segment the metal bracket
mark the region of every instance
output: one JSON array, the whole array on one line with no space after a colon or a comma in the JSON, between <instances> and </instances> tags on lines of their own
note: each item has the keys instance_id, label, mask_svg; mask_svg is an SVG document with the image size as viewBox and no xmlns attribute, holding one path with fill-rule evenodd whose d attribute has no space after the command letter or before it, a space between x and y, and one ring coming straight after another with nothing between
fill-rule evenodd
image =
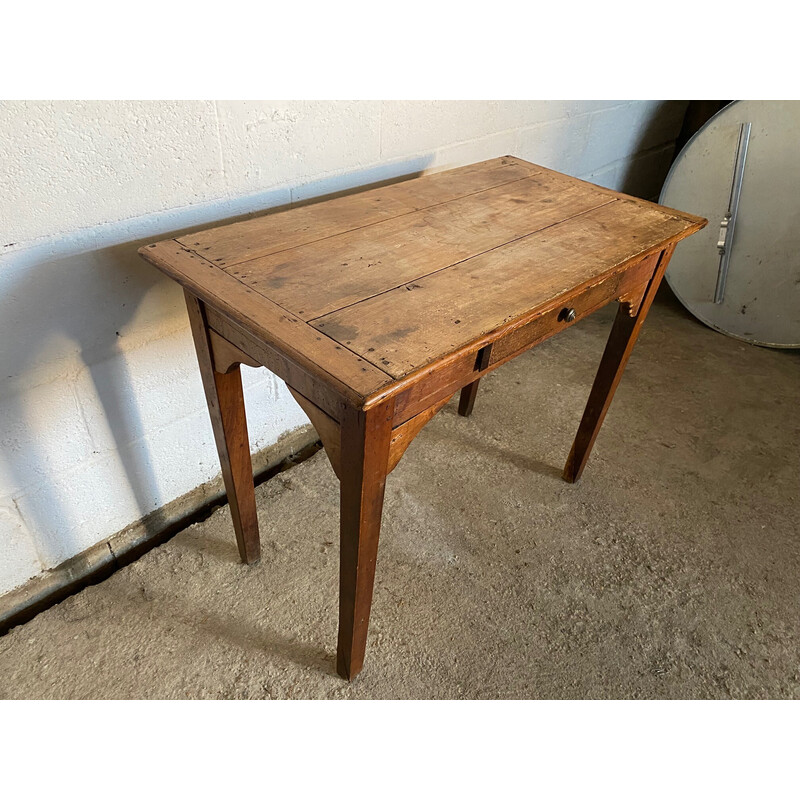
<instances>
[{"instance_id":1,"label":"metal bracket","mask_svg":"<svg viewBox=\"0 0 800 800\"><path fill-rule=\"evenodd\" d=\"M714 304L721 304L724 298L736 219L737 217L745 164L751 129L751 122L740 124L739 136L733 176L727 212L720 224L717 246L720 255L720 259L714 297Z\"/></svg>"}]
</instances>

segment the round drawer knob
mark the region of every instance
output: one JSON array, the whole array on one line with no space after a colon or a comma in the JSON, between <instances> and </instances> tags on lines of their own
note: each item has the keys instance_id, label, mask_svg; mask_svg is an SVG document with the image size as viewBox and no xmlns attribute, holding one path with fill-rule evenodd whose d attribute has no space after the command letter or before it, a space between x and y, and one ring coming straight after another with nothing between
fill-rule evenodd
<instances>
[{"instance_id":1,"label":"round drawer knob","mask_svg":"<svg viewBox=\"0 0 800 800\"><path fill-rule=\"evenodd\" d=\"M574 308L563 308L559 314L558 319L565 322L573 322L576 318L576 313Z\"/></svg>"}]
</instances>

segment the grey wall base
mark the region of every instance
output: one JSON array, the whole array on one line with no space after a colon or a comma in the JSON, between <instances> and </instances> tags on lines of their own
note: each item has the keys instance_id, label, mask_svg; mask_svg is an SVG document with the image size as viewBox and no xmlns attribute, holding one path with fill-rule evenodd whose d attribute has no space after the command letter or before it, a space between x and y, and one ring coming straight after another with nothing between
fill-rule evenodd
<instances>
[{"instance_id":1,"label":"grey wall base","mask_svg":"<svg viewBox=\"0 0 800 800\"><path fill-rule=\"evenodd\" d=\"M197 515L226 500L221 473L215 479L201 485L71 559L31 579L21 586L0 597L0 635L85 586L100 581L118 569L169 538L186 525L192 523ZM253 455L253 467L257 482L271 472L293 464L319 440L314 428L308 425L285 434L274 444Z\"/></svg>"}]
</instances>

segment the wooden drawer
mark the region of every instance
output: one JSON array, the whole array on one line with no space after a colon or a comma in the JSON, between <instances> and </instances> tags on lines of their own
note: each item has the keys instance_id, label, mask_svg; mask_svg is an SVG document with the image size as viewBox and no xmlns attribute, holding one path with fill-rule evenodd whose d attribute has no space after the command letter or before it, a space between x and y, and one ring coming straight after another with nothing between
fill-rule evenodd
<instances>
[{"instance_id":1,"label":"wooden drawer","mask_svg":"<svg viewBox=\"0 0 800 800\"><path fill-rule=\"evenodd\" d=\"M612 301L626 295L642 296L658 260L651 257L632 268L611 276L602 282L564 300L560 304L497 340L493 345L489 359L489 365L502 361L584 318Z\"/></svg>"},{"instance_id":2,"label":"wooden drawer","mask_svg":"<svg viewBox=\"0 0 800 800\"><path fill-rule=\"evenodd\" d=\"M429 379L435 372L436 380L417 380L396 397L394 425L399 425L443 398L452 394L515 355L569 326L616 299L629 298L638 304L658 261L658 253L632 267L611 275L601 282L588 288L581 289L527 322L511 326L507 331L499 331L495 338L487 336L485 341L473 349L461 353L443 364L432 366L423 371ZM571 321L565 318L564 310L575 309L575 318Z\"/></svg>"}]
</instances>

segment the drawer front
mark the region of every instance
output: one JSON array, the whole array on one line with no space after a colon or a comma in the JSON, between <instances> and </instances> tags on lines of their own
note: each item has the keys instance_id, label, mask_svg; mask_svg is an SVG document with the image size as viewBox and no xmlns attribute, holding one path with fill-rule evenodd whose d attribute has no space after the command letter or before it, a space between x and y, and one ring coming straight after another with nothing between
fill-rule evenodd
<instances>
[{"instance_id":1,"label":"drawer front","mask_svg":"<svg viewBox=\"0 0 800 800\"><path fill-rule=\"evenodd\" d=\"M494 341L488 340L478 349L462 353L444 364L428 366L409 388L396 396L394 425L399 425L460 388L477 379L506 360L583 318L611 301L623 297L627 300L640 299L654 271L660 254L654 254L636 265L609 277L601 283L581 291L528 322L513 328L505 334L500 334ZM564 312L574 308L574 319Z\"/></svg>"},{"instance_id":2,"label":"drawer front","mask_svg":"<svg viewBox=\"0 0 800 800\"><path fill-rule=\"evenodd\" d=\"M629 296L643 293L657 263L657 258L650 257L634 267L617 274L569 299L499 339L493 345L489 360L490 365L502 361L565 328L569 327L610 302L623 296Z\"/></svg>"}]
</instances>

